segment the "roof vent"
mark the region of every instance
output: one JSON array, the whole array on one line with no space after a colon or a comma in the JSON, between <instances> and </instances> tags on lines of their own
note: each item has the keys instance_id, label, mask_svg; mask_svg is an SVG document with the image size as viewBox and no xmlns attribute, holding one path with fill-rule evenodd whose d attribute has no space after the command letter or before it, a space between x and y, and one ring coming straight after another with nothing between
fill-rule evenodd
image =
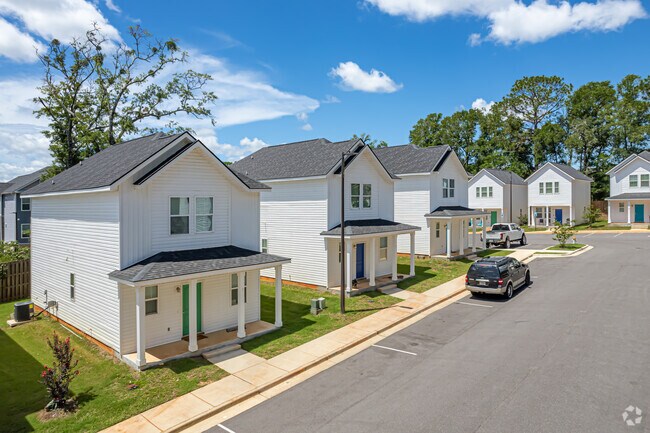
<instances>
[{"instance_id":1,"label":"roof vent","mask_svg":"<svg viewBox=\"0 0 650 433\"><path fill-rule=\"evenodd\" d=\"M55 183L54 179L53 181L52 179L51 184L54 185Z\"/></svg>"}]
</instances>

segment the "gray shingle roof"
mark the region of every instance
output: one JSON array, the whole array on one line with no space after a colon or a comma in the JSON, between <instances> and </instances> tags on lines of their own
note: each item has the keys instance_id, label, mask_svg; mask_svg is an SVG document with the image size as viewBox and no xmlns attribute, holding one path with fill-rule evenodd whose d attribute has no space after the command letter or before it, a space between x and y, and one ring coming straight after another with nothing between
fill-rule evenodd
<instances>
[{"instance_id":1,"label":"gray shingle roof","mask_svg":"<svg viewBox=\"0 0 650 433\"><path fill-rule=\"evenodd\" d=\"M576 179L588 181L593 181L592 179L584 174L578 170L568 165L559 163L548 163L562 171L566 174Z\"/></svg>"},{"instance_id":2,"label":"gray shingle roof","mask_svg":"<svg viewBox=\"0 0 650 433\"><path fill-rule=\"evenodd\" d=\"M508 170L492 169L483 169L492 175L502 182L506 184L510 184L511 180L512 175L512 185L527 185L524 179L515 173Z\"/></svg>"},{"instance_id":3,"label":"gray shingle roof","mask_svg":"<svg viewBox=\"0 0 650 433\"><path fill-rule=\"evenodd\" d=\"M468 216L474 216L487 215L488 213L481 211L461 206L442 206L437 208L428 214L425 215L425 217L445 217Z\"/></svg>"},{"instance_id":4,"label":"gray shingle roof","mask_svg":"<svg viewBox=\"0 0 650 433\"><path fill-rule=\"evenodd\" d=\"M7 182L2 182L4 183L0 183L0 193L1 193L11 185L11 184Z\"/></svg>"},{"instance_id":5,"label":"gray shingle roof","mask_svg":"<svg viewBox=\"0 0 650 433\"><path fill-rule=\"evenodd\" d=\"M423 148L410 144L405 145L393 146L374 149L375 153L385 167L391 172L397 175L413 173L427 173L436 170L440 167L451 151L450 147L445 145Z\"/></svg>"},{"instance_id":6,"label":"gray shingle roof","mask_svg":"<svg viewBox=\"0 0 650 433\"><path fill-rule=\"evenodd\" d=\"M345 221L345 236L355 236L394 232L416 230L420 230L420 227L400 223L382 219L369 219L365 220L355 220ZM340 236L341 232L340 224L329 230L321 232L321 235L326 236Z\"/></svg>"},{"instance_id":7,"label":"gray shingle roof","mask_svg":"<svg viewBox=\"0 0 650 433\"><path fill-rule=\"evenodd\" d=\"M640 199L644 200L646 199L650 199L650 192L643 192L639 193L624 193L609 197L605 200L635 200Z\"/></svg>"},{"instance_id":8,"label":"gray shingle roof","mask_svg":"<svg viewBox=\"0 0 650 433\"><path fill-rule=\"evenodd\" d=\"M649 161L650 161L650 150L645 150L639 154L639 156Z\"/></svg>"},{"instance_id":9,"label":"gray shingle roof","mask_svg":"<svg viewBox=\"0 0 650 433\"><path fill-rule=\"evenodd\" d=\"M166 278L185 276L202 273L253 266L269 265L290 260L283 257L250 250L231 245L220 247L177 251L161 252L136 264L122 270L110 272L109 277L116 279L135 283Z\"/></svg>"},{"instance_id":10,"label":"gray shingle roof","mask_svg":"<svg viewBox=\"0 0 650 433\"><path fill-rule=\"evenodd\" d=\"M1 186L0 189L3 194L12 194L21 192L27 187L39 181L44 171L46 171L47 167L44 168L36 171L25 175L19 176L7 182L7 186L3 190Z\"/></svg>"},{"instance_id":11,"label":"gray shingle roof","mask_svg":"<svg viewBox=\"0 0 650 433\"><path fill-rule=\"evenodd\" d=\"M311 140L265 147L239 161L232 164L232 170L259 181L268 180L322 176L328 174L340 161L342 152L349 151L358 141L357 139L338 142L332 142L323 138Z\"/></svg>"}]
</instances>

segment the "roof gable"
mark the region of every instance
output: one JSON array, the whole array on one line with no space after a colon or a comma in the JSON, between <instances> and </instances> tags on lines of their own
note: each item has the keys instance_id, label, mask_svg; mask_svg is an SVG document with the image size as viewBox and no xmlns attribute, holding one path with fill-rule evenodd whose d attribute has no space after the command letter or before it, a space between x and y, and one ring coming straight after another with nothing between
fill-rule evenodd
<instances>
[{"instance_id":1,"label":"roof gable","mask_svg":"<svg viewBox=\"0 0 650 433\"><path fill-rule=\"evenodd\" d=\"M515 173L511 171L507 170L484 168L479 171L470 181L470 184L474 183L477 180L484 175L488 176L495 180L498 183L502 185L508 185L512 183L512 185L527 185L525 180Z\"/></svg>"},{"instance_id":2,"label":"roof gable","mask_svg":"<svg viewBox=\"0 0 650 433\"><path fill-rule=\"evenodd\" d=\"M452 151L450 147L445 145L425 148L419 147L412 144L385 147L374 149L376 155L388 171L397 175L405 174L428 173L438 170L442 165Z\"/></svg>"},{"instance_id":3,"label":"roof gable","mask_svg":"<svg viewBox=\"0 0 650 433\"><path fill-rule=\"evenodd\" d=\"M607 174L610 175L617 172L621 170L628 165L633 161L637 159L641 159L646 162L650 162L650 150L646 150L636 155L630 155L624 160L620 163L608 171Z\"/></svg>"},{"instance_id":4,"label":"roof gable","mask_svg":"<svg viewBox=\"0 0 650 433\"><path fill-rule=\"evenodd\" d=\"M385 177L390 180L399 178L386 169L386 168L378 158L372 148L364 145L356 155L352 155L350 159L345 162L346 174L349 169L354 170L356 164L357 164L364 158L368 158L380 175ZM340 160L334 172L336 174L341 174Z\"/></svg>"},{"instance_id":5,"label":"roof gable","mask_svg":"<svg viewBox=\"0 0 650 433\"><path fill-rule=\"evenodd\" d=\"M4 194L12 194L19 193L29 188L40 181L40 179L43 174L49 167L46 167L31 173L24 175L19 176L7 182L6 183L4 188L0 187L0 192Z\"/></svg>"},{"instance_id":6,"label":"roof gable","mask_svg":"<svg viewBox=\"0 0 650 433\"><path fill-rule=\"evenodd\" d=\"M580 180L585 181L592 182L593 180L578 170L568 165L564 164L557 163L547 162L527 178L524 182L529 182L534 179L538 177L544 172L550 169L554 169L555 172L567 176L571 180Z\"/></svg>"}]
</instances>

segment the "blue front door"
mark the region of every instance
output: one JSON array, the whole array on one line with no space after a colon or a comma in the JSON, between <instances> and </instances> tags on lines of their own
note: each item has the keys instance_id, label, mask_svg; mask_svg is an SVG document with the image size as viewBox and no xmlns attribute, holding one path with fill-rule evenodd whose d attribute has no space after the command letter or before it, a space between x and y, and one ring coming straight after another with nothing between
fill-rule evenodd
<instances>
[{"instance_id":1,"label":"blue front door","mask_svg":"<svg viewBox=\"0 0 650 433\"><path fill-rule=\"evenodd\" d=\"M555 221L562 223L563 219L562 218L562 209L555 209Z\"/></svg>"},{"instance_id":2,"label":"blue front door","mask_svg":"<svg viewBox=\"0 0 650 433\"><path fill-rule=\"evenodd\" d=\"M637 223L643 223L644 221L644 204L635 204L635 218L634 222Z\"/></svg>"},{"instance_id":3,"label":"blue front door","mask_svg":"<svg viewBox=\"0 0 650 433\"><path fill-rule=\"evenodd\" d=\"M361 243L356 245L356 278L364 278L365 262L365 244Z\"/></svg>"}]
</instances>

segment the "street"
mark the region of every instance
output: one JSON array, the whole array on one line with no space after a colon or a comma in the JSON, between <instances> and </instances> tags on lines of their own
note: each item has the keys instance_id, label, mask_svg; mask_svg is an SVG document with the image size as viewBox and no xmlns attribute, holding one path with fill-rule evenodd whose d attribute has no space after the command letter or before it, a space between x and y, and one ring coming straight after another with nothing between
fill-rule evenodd
<instances>
[{"instance_id":1,"label":"street","mask_svg":"<svg viewBox=\"0 0 650 433\"><path fill-rule=\"evenodd\" d=\"M528 432L591 432L646 431L650 414L650 314L650 288L649 284L650 238L647 234L619 234L603 232L593 235L578 235L578 242L593 245L593 250L572 258L538 258L530 263L533 285L518 291L510 301L490 296L470 296L435 313L318 375L208 431L244 433L253 432ZM627 426L622 414L629 405L644 411L639 425ZM538 248L553 244L550 235L529 234L529 247Z\"/></svg>"}]
</instances>

